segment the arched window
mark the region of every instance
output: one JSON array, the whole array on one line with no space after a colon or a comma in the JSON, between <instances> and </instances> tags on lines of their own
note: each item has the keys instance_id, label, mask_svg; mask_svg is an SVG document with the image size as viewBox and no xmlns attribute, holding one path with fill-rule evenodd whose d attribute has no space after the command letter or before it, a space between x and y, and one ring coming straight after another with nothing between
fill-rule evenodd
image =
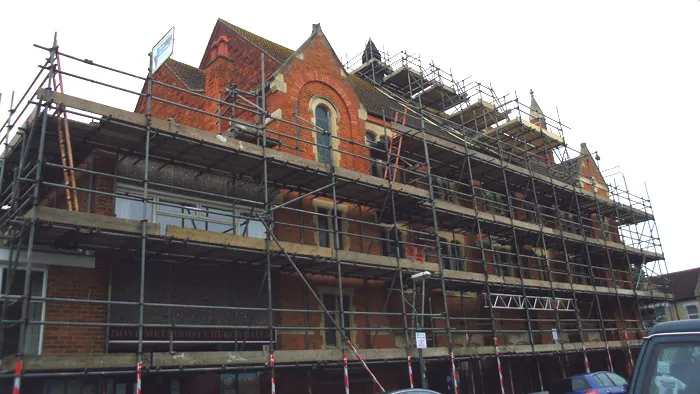
<instances>
[{"instance_id":1,"label":"arched window","mask_svg":"<svg viewBox=\"0 0 700 394\"><path fill-rule=\"evenodd\" d=\"M317 128L316 132L317 154L317 161L327 164L331 164L331 139L330 116L328 109L321 105L315 107L315 124Z\"/></svg>"},{"instance_id":2,"label":"arched window","mask_svg":"<svg viewBox=\"0 0 700 394\"><path fill-rule=\"evenodd\" d=\"M369 149L371 162L371 175L375 176L379 176L378 164L375 160L377 155L377 137L375 133L367 131L365 135L365 142Z\"/></svg>"},{"instance_id":3,"label":"arched window","mask_svg":"<svg viewBox=\"0 0 700 394\"><path fill-rule=\"evenodd\" d=\"M449 241L445 238L441 237L440 239L441 265L446 269L460 270L464 270L462 247L460 243L455 240Z\"/></svg>"}]
</instances>

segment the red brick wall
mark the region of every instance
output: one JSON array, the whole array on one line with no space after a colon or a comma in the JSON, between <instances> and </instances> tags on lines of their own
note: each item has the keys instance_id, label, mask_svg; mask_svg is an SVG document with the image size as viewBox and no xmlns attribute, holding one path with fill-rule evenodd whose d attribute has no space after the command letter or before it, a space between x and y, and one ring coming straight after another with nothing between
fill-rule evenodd
<instances>
[{"instance_id":1,"label":"red brick wall","mask_svg":"<svg viewBox=\"0 0 700 394\"><path fill-rule=\"evenodd\" d=\"M339 141L339 150L366 157L369 153L365 145L365 120L359 118L360 101L346 76L341 75L342 66L335 58L323 35L317 35L302 52L303 60L296 57L289 62L283 72L287 92L276 91L270 94L266 102L269 113L281 108L283 118L291 122L295 122L294 114L295 104L298 104L300 118L312 122L312 114L309 105L310 101L314 96L319 96L331 102L338 112L337 135L344 140ZM344 154L340 158L340 166L368 174L370 170L370 161ZM269 127L280 134L296 136L296 128L291 125L285 125L278 122ZM315 160L313 145L302 143L300 147L304 150L300 156ZM310 130L300 130L300 138L310 142L315 140ZM296 142L292 139L281 136L282 143L295 146ZM290 152L295 153L293 148L281 148ZM309 124L302 121L299 124Z\"/></svg>"},{"instance_id":2,"label":"red brick wall","mask_svg":"<svg viewBox=\"0 0 700 394\"><path fill-rule=\"evenodd\" d=\"M380 327L391 327L399 331L403 331L403 318L394 316L389 317L381 315L386 296L385 285L380 282L346 278L343 283L344 292L351 292L351 311L358 312L370 311L379 313L374 315L349 315L345 326L355 328ZM279 325L287 327L300 327L299 331L281 331L278 335L278 350L297 350L306 349L307 334L303 328L308 318L308 327L322 328L323 315L319 305L310 293L307 298L306 309L320 311L311 313L305 319L305 314L301 312L281 312L277 315ZM276 281L279 294L278 304L281 309L304 309L303 295L307 290L297 275L281 275ZM370 348L373 341L375 348L392 348L396 346L393 333L385 331L373 332L366 330L350 330L352 343L359 348ZM337 292L338 286L337 280L333 277L307 276L307 279L318 294ZM321 330L308 330L308 349L320 349L326 348ZM400 311L400 304L395 301L389 309L390 312Z\"/></svg>"},{"instance_id":3,"label":"red brick wall","mask_svg":"<svg viewBox=\"0 0 700 394\"><path fill-rule=\"evenodd\" d=\"M47 297L54 297L91 300L106 300L108 284L108 262L99 258L94 269L51 266L48 271ZM104 352L105 344L105 327L90 327L47 325L44 330L43 353L48 354L75 353L97 353ZM62 302L47 302L46 311L46 321L51 322L61 321L66 322L103 323L107 320L106 306L95 304L81 304Z\"/></svg>"},{"instance_id":4,"label":"red brick wall","mask_svg":"<svg viewBox=\"0 0 700 394\"><path fill-rule=\"evenodd\" d=\"M221 22L217 22L199 68L205 73L205 91L195 92L215 99L224 98L226 94L225 89L231 87L235 83L239 89L250 91L259 87L261 80L261 50L255 46ZM185 109L153 99L152 104L152 115L157 118L164 119L173 118L176 122L193 127L217 133L216 115L219 104L214 101L201 98L188 93L160 85L154 84L152 92L154 97L181 104L207 112L211 115L191 110ZM154 80L158 81L184 89L188 89L166 65L159 69L153 76ZM211 50L212 43L222 37L226 37L228 44L220 43L229 47L227 51L219 50L217 56L213 56ZM265 60L266 77L279 68L279 62L266 55ZM141 113L146 113L146 100L142 97L138 102L135 111ZM239 111L236 116L249 121L255 120L250 116ZM228 126L225 121L221 128L223 132ZM256 101L251 96L247 96L248 101ZM243 100L238 100L237 104L243 104ZM141 93L146 92L145 85Z\"/></svg>"},{"instance_id":5,"label":"red brick wall","mask_svg":"<svg viewBox=\"0 0 700 394\"><path fill-rule=\"evenodd\" d=\"M94 269L71 267L50 266L47 275L47 297L93 300L107 300L109 261L105 256L97 254L96 265ZM47 354L104 352L105 344L105 327L93 327L46 325L44 330L43 353ZM58 302L46 302L46 321L53 322L105 323L107 319L107 309L105 305ZM97 150L94 155L88 155L78 167L108 173L114 173L115 156ZM92 197L92 214L113 215L113 197L94 193ZM114 179L104 176L94 176L93 187L97 191L114 192ZM89 199L87 191L78 194L80 212L87 212ZM78 187L89 189L89 175L84 173L76 173ZM56 195L56 207L66 208L65 193L61 189Z\"/></svg>"}]
</instances>

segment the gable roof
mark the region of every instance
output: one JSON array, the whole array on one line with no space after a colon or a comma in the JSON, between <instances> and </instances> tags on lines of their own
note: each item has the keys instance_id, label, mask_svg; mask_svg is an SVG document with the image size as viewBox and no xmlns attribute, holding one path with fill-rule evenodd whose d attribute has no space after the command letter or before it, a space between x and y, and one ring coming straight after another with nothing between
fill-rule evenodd
<instances>
[{"instance_id":1,"label":"gable roof","mask_svg":"<svg viewBox=\"0 0 700 394\"><path fill-rule=\"evenodd\" d=\"M534 91L530 90L531 97L530 112L530 121L537 120L545 120L546 118L541 109L534 96Z\"/></svg>"},{"instance_id":2,"label":"gable roof","mask_svg":"<svg viewBox=\"0 0 700 394\"><path fill-rule=\"evenodd\" d=\"M350 82L367 112L380 117L385 114L387 120L393 120L397 113L402 114L404 105L399 101L391 97L370 83L355 75L348 73L348 78ZM338 62L342 67L342 63L321 30L320 25L315 25L311 36L295 51L273 42L230 23L222 19L218 19L222 24L240 35L278 62L281 66L271 74L270 79L283 70L295 53L300 51L308 45L317 34L321 34ZM436 125L426 121L426 132L459 142L456 138ZM418 130L422 127L416 116L409 116L405 125Z\"/></svg>"},{"instance_id":3,"label":"gable roof","mask_svg":"<svg viewBox=\"0 0 700 394\"><path fill-rule=\"evenodd\" d=\"M659 284L663 283L663 278L668 278L671 282L673 298L677 301L692 299L697 298L696 291L700 277L700 267L671 273L657 277L650 278L652 283Z\"/></svg>"},{"instance_id":4,"label":"gable roof","mask_svg":"<svg viewBox=\"0 0 700 394\"><path fill-rule=\"evenodd\" d=\"M294 51L274 42L273 42L239 27L219 18L218 20L227 27L239 34L268 55L281 64L294 53Z\"/></svg>"},{"instance_id":5,"label":"gable roof","mask_svg":"<svg viewBox=\"0 0 700 394\"><path fill-rule=\"evenodd\" d=\"M204 91L206 82L206 74L200 69L175 60L169 57L164 64L167 68L171 70L182 83L189 89L195 91Z\"/></svg>"}]
</instances>

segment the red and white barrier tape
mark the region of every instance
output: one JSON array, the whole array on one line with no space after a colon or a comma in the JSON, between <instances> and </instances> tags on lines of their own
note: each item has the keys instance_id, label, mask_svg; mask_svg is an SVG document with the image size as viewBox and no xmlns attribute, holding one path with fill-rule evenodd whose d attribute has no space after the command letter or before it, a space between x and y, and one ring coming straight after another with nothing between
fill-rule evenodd
<instances>
[{"instance_id":1,"label":"red and white barrier tape","mask_svg":"<svg viewBox=\"0 0 700 394\"><path fill-rule=\"evenodd\" d=\"M501 389L501 394L505 394L505 390L504 383L502 368L500 357L500 352L498 346L498 338L494 336L494 342L496 350L497 363L499 376L499 380Z\"/></svg>"},{"instance_id":2,"label":"red and white barrier tape","mask_svg":"<svg viewBox=\"0 0 700 394\"><path fill-rule=\"evenodd\" d=\"M348 340L346 342L355 355L361 363L368 374L370 375L374 382L379 388L382 392L387 392L379 382L376 377L369 368L356 349L352 343Z\"/></svg>"},{"instance_id":3,"label":"red and white barrier tape","mask_svg":"<svg viewBox=\"0 0 700 394\"><path fill-rule=\"evenodd\" d=\"M348 366L348 361L347 354L343 354L344 372L345 390L345 394L349 394L349 385Z\"/></svg>"},{"instance_id":4,"label":"red and white barrier tape","mask_svg":"<svg viewBox=\"0 0 700 394\"><path fill-rule=\"evenodd\" d=\"M412 365L411 356L408 356L407 358L408 366L408 370L410 383L410 387L413 388L414 388L414 381L412 369Z\"/></svg>"},{"instance_id":5,"label":"red and white barrier tape","mask_svg":"<svg viewBox=\"0 0 700 394\"><path fill-rule=\"evenodd\" d=\"M140 360L137 364L137 377L136 394L141 394L142 390L142 370L143 364Z\"/></svg>"},{"instance_id":6,"label":"red and white barrier tape","mask_svg":"<svg viewBox=\"0 0 700 394\"><path fill-rule=\"evenodd\" d=\"M624 329L624 335L626 343L626 345L629 357L631 368L633 371L634 369L634 362L629 342L628 333L626 329Z\"/></svg>"},{"instance_id":7,"label":"red and white barrier tape","mask_svg":"<svg viewBox=\"0 0 700 394\"><path fill-rule=\"evenodd\" d=\"M276 393L276 386L274 374L272 374L271 377L271 393L274 394ZM270 354L270 367L273 368L274 368L275 363L275 359L274 354Z\"/></svg>"},{"instance_id":8,"label":"red and white barrier tape","mask_svg":"<svg viewBox=\"0 0 700 394\"><path fill-rule=\"evenodd\" d=\"M455 366L454 355L452 351L450 354L451 358L452 374L452 378L454 389L454 394L459 394L458 392L458 388L456 370Z\"/></svg>"},{"instance_id":9,"label":"red and white barrier tape","mask_svg":"<svg viewBox=\"0 0 700 394\"><path fill-rule=\"evenodd\" d=\"M20 392L21 377L23 364L22 360L20 360L16 362L15 374L13 390L13 394L19 394Z\"/></svg>"},{"instance_id":10,"label":"red and white barrier tape","mask_svg":"<svg viewBox=\"0 0 700 394\"><path fill-rule=\"evenodd\" d=\"M589 362L587 355L587 351L585 345L585 344L582 340L582 347L585 364L586 373L590 373L590 369Z\"/></svg>"}]
</instances>

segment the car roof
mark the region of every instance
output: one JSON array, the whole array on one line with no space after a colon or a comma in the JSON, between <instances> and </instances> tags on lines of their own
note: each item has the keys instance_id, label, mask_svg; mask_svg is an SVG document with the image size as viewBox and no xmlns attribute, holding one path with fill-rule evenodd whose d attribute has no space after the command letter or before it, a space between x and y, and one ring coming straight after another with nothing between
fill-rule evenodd
<instances>
[{"instance_id":1,"label":"car roof","mask_svg":"<svg viewBox=\"0 0 700 394\"><path fill-rule=\"evenodd\" d=\"M596 372L584 373L570 376L570 378L581 377L591 376L597 374L605 372L609 372L607 371L594 371Z\"/></svg>"},{"instance_id":2,"label":"car roof","mask_svg":"<svg viewBox=\"0 0 700 394\"><path fill-rule=\"evenodd\" d=\"M389 394L408 393L426 393L426 392L438 394L440 394L432 390L420 388L408 388L404 389L399 389L390 391L385 394Z\"/></svg>"},{"instance_id":3,"label":"car roof","mask_svg":"<svg viewBox=\"0 0 700 394\"><path fill-rule=\"evenodd\" d=\"M653 326L650 330L648 334L649 336L658 334L667 333L690 332L696 332L700 333L700 320L696 319L689 320L672 321L659 323Z\"/></svg>"}]
</instances>

